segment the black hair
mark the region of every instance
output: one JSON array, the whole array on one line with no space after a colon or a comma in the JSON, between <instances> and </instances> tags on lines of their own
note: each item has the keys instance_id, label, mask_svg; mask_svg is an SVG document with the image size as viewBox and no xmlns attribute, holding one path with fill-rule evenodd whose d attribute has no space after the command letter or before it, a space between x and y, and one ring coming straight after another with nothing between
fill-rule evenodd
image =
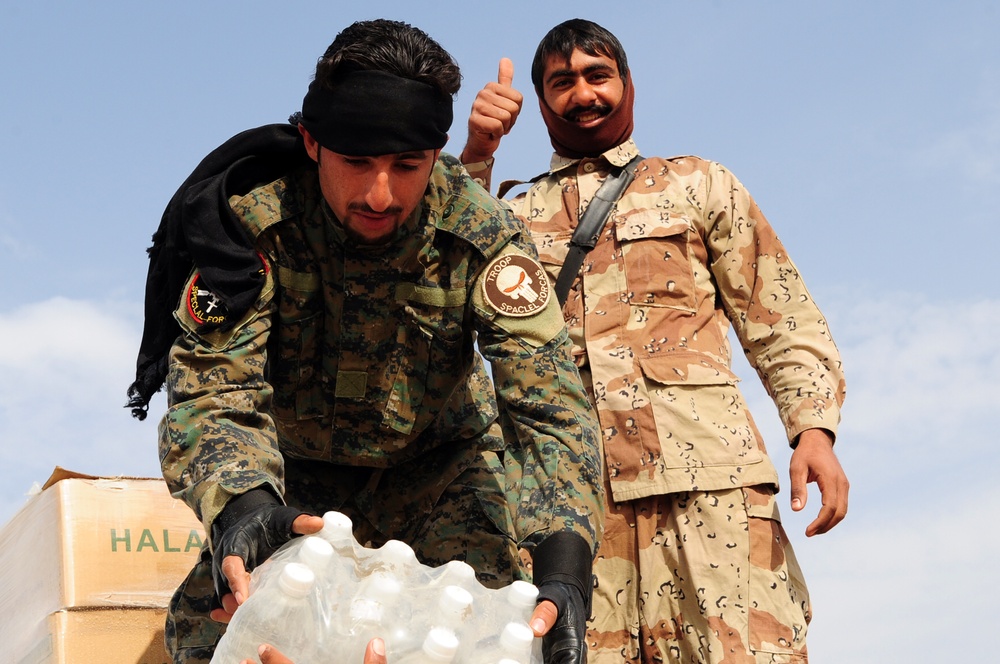
<instances>
[{"instance_id":1,"label":"black hair","mask_svg":"<svg viewBox=\"0 0 1000 664\"><path fill-rule=\"evenodd\" d=\"M610 31L591 21L583 19L570 19L554 27L543 37L536 50L531 69L531 81L541 95L544 72L547 60L553 55L559 55L569 61L575 48L591 56L603 55L615 60L621 77L625 78L629 72L626 54L620 42Z\"/></svg>"},{"instance_id":2,"label":"black hair","mask_svg":"<svg viewBox=\"0 0 1000 664\"><path fill-rule=\"evenodd\" d=\"M314 79L332 86L340 74L358 70L377 70L432 85L444 95L452 97L459 91L461 83L461 72L455 60L443 47L421 30L406 23L384 19L355 22L340 32L317 63Z\"/></svg>"}]
</instances>

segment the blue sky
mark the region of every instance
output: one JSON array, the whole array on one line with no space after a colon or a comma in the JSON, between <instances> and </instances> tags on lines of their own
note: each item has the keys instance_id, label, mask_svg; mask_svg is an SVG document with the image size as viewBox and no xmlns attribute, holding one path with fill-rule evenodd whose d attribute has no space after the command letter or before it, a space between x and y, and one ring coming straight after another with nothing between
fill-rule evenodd
<instances>
[{"instance_id":1,"label":"blue sky","mask_svg":"<svg viewBox=\"0 0 1000 664\"><path fill-rule=\"evenodd\" d=\"M814 487L805 514L792 515L782 494L785 521L811 586L815 612L809 646L815 662L987 661L998 572L1000 492L994 479L1000 458L990 424L1000 410L1000 298L995 287L1000 153L1000 10L989 0L938 2L704 2L557 3L267 2L75 3L38 0L31 3L2 2L0 43L0 251L6 263L0 318L0 522L5 523L56 465L98 475L158 476L155 427L164 402L159 396L146 423L134 421L122 407L140 335L147 246L169 196L204 154L239 130L284 119L299 107L316 59L339 30L355 20L382 17L408 21L431 34L456 57L465 74L448 151L460 152L471 101L505 55L515 62L515 83L527 97L521 119L498 153L497 179L530 177L546 168L550 150L527 79L533 49L549 26L576 15L598 21L616 33L628 51L636 88L636 139L645 155L695 154L725 163L747 185L787 246L828 319L844 357L849 391L837 448L852 483L851 514L833 533L807 540L802 533L819 505ZM780 470L789 457L774 410L743 360L735 366Z\"/></svg>"}]
</instances>

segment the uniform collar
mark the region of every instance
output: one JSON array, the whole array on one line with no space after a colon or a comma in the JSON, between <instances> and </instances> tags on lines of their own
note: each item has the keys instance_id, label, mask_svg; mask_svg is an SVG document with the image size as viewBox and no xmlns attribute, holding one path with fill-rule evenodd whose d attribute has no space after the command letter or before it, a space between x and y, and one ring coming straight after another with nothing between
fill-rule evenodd
<instances>
[{"instance_id":1,"label":"uniform collar","mask_svg":"<svg viewBox=\"0 0 1000 664\"><path fill-rule=\"evenodd\" d=\"M630 138L624 142L602 153L597 159L603 159L611 165L621 167L626 165L636 156L640 154L634 140ZM554 173L585 160L585 159L564 157L554 152L550 162L550 173Z\"/></svg>"}]
</instances>

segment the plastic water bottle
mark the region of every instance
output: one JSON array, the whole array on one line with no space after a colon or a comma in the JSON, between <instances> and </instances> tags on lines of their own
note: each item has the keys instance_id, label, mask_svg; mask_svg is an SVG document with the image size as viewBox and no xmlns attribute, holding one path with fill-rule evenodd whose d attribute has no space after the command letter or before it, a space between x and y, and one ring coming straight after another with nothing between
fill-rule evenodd
<instances>
[{"instance_id":1,"label":"plastic water bottle","mask_svg":"<svg viewBox=\"0 0 1000 664\"><path fill-rule=\"evenodd\" d=\"M460 560L452 560L438 568L438 573L435 580L439 581L445 585L457 585L471 591L472 587L480 585L477 579L475 570L472 566L465 562Z\"/></svg>"},{"instance_id":2,"label":"plastic water bottle","mask_svg":"<svg viewBox=\"0 0 1000 664\"><path fill-rule=\"evenodd\" d=\"M458 648L458 639L452 631L444 628L432 628L427 634L419 650L390 661L400 664L447 664L454 661Z\"/></svg>"},{"instance_id":3,"label":"plastic water bottle","mask_svg":"<svg viewBox=\"0 0 1000 664\"><path fill-rule=\"evenodd\" d=\"M530 583L523 581L514 581L513 583L500 589L486 590L486 596L477 608L475 618L473 622L474 632L463 639L460 649L459 661L465 662L477 652L497 645L501 632L507 625L514 623L522 626L530 632L529 622L537 601L538 589ZM540 659L540 642L537 642L538 653ZM520 634L525 634L521 629Z\"/></svg>"},{"instance_id":4,"label":"plastic water bottle","mask_svg":"<svg viewBox=\"0 0 1000 664\"><path fill-rule=\"evenodd\" d=\"M495 620L497 624L505 624L509 622L520 622L528 624L535 608L539 592L537 587L530 583L520 580L516 580L509 585L497 591L498 596L494 603L496 607Z\"/></svg>"},{"instance_id":5,"label":"plastic water bottle","mask_svg":"<svg viewBox=\"0 0 1000 664\"><path fill-rule=\"evenodd\" d=\"M323 516L324 526L316 535L294 538L251 573L251 595L234 617L213 661L227 664L255 657L260 643L272 643L299 664L317 659L360 663L369 640L380 636L385 642L391 664L439 664L540 664L540 639L535 639L528 624L537 600L537 587L519 580L501 589L490 589L478 581L474 568L457 559L434 569L420 563L411 547L399 540L390 540L378 548L363 547L353 536L353 524L345 514L329 511ZM308 591L297 586L293 579L295 568L312 573ZM294 616L290 607L297 588L303 594L296 599Z\"/></svg>"},{"instance_id":6,"label":"plastic water bottle","mask_svg":"<svg viewBox=\"0 0 1000 664\"><path fill-rule=\"evenodd\" d=\"M368 558L366 568L368 574L384 571L392 574L408 586L422 585L425 566L421 564L412 548L407 544L399 540L390 539L372 553ZM366 570L362 569L362 573Z\"/></svg>"},{"instance_id":7,"label":"plastic water bottle","mask_svg":"<svg viewBox=\"0 0 1000 664\"><path fill-rule=\"evenodd\" d=\"M294 661L305 662L310 661L316 642L317 629L309 596L315 585L315 574L302 563L288 563L283 565L276 583L264 585L238 608L217 647L211 661L220 664L237 664L247 658L259 663L257 649L263 643L270 643Z\"/></svg>"},{"instance_id":8,"label":"plastic water bottle","mask_svg":"<svg viewBox=\"0 0 1000 664\"><path fill-rule=\"evenodd\" d=\"M473 598L470 592L458 586L452 585L444 587L438 594L435 602L426 602L426 610L412 612L411 621L392 626L389 632L383 635L386 642L388 659L391 663L401 656L407 656L420 650L424 636L435 634L447 633L455 636L455 648L464 632L465 624L472 614ZM414 597L414 601L422 606L421 595L427 595L426 591Z\"/></svg>"},{"instance_id":9,"label":"plastic water bottle","mask_svg":"<svg viewBox=\"0 0 1000 664\"><path fill-rule=\"evenodd\" d=\"M293 562L304 564L315 574L317 587L321 588L333 572L334 557L335 553L333 547L328 541L312 536L306 536L294 542L294 545L282 547L267 560L251 572L250 593L256 592L260 587L276 581L280 574L285 564Z\"/></svg>"},{"instance_id":10,"label":"plastic water bottle","mask_svg":"<svg viewBox=\"0 0 1000 664\"><path fill-rule=\"evenodd\" d=\"M339 594L334 590L343 585L343 578L335 562L335 553L331 544L326 540L312 536L306 536L300 544L295 561L307 566L315 575L314 592L310 593L309 600L313 611L314 621L318 634L325 632L333 622L338 606Z\"/></svg>"},{"instance_id":11,"label":"plastic water bottle","mask_svg":"<svg viewBox=\"0 0 1000 664\"><path fill-rule=\"evenodd\" d=\"M398 624L397 610L403 586L393 574L382 572L375 572L363 580L356 596L352 598L347 607L346 618L341 624L346 627L345 632L334 638L334 643L341 640L343 645L327 650L331 652L346 652L343 662L362 662L365 648L370 640L375 637L385 638L394 624Z\"/></svg>"},{"instance_id":12,"label":"plastic water bottle","mask_svg":"<svg viewBox=\"0 0 1000 664\"><path fill-rule=\"evenodd\" d=\"M355 553L356 541L353 535L353 523L349 517L340 512L328 511L322 516L324 524L318 535L331 543L338 555L352 558L356 557Z\"/></svg>"},{"instance_id":13,"label":"plastic water bottle","mask_svg":"<svg viewBox=\"0 0 1000 664\"><path fill-rule=\"evenodd\" d=\"M529 664L532 660L532 647L534 643L534 634L528 625L517 622L511 622L504 627L500 635L481 640L473 652L467 652L465 661L475 664L497 664L505 660L510 660L519 664Z\"/></svg>"}]
</instances>

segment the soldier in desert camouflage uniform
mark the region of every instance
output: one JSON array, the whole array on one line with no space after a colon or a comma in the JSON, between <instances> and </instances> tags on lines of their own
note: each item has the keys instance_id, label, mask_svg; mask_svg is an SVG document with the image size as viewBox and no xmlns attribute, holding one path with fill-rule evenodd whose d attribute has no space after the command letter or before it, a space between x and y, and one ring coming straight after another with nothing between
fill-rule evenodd
<instances>
[{"instance_id":1,"label":"soldier in desert camouflage uniform","mask_svg":"<svg viewBox=\"0 0 1000 664\"><path fill-rule=\"evenodd\" d=\"M773 230L746 189L724 166L692 156L642 159L594 247L586 256L563 308L577 364L598 411L603 437L608 505L604 535L595 565L596 587L588 637L591 662L805 662L805 635L811 612L806 588L781 523L775 499L779 479L732 374L728 332L730 324L777 406L793 451L790 468L792 509L805 507L807 482L818 482L823 504L806 535L827 532L847 514L848 481L832 449L845 391L840 359L826 323ZM555 150L550 170L510 203L527 225L553 284L566 258L569 240L582 214L613 167L623 167L639 154L632 140L632 85L624 52L615 36L590 21L572 20L553 28L539 45L531 72L540 107ZM462 160L475 178L489 187L495 149L516 120L523 99L512 87L513 65L504 59L497 82L488 84L475 100Z\"/></svg>"},{"instance_id":2,"label":"soldier in desert camouflage uniform","mask_svg":"<svg viewBox=\"0 0 1000 664\"><path fill-rule=\"evenodd\" d=\"M211 534L210 547L171 601L166 636L176 662L208 662L222 624L245 598L249 571L294 534L316 533L326 510L340 510L353 518L357 538L376 547L393 538L410 543L423 563L436 566L454 558L467 560L490 587L512 582L518 545L548 560L546 573L534 576L542 597L535 624L553 661L582 661L592 558L602 529L603 505L597 424L572 358L567 331L525 227L502 204L475 185L457 159L441 154L460 78L457 66L436 42L407 24L379 20L354 24L340 34L319 62L315 79L291 128L305 159L278 178L242 192L224 189L233 217L252 240L260 288L247 310L234 312L199 266L187 280L174 315L182 330L169 352L168 409L161 423L159 448L164 477L174 495L189 504ZM492 367L495 392L475 344ZM550 652L560 641L570 649L560 657ZM244 171L227 170L230 185Z\"/></svg>"}]
</instances>

